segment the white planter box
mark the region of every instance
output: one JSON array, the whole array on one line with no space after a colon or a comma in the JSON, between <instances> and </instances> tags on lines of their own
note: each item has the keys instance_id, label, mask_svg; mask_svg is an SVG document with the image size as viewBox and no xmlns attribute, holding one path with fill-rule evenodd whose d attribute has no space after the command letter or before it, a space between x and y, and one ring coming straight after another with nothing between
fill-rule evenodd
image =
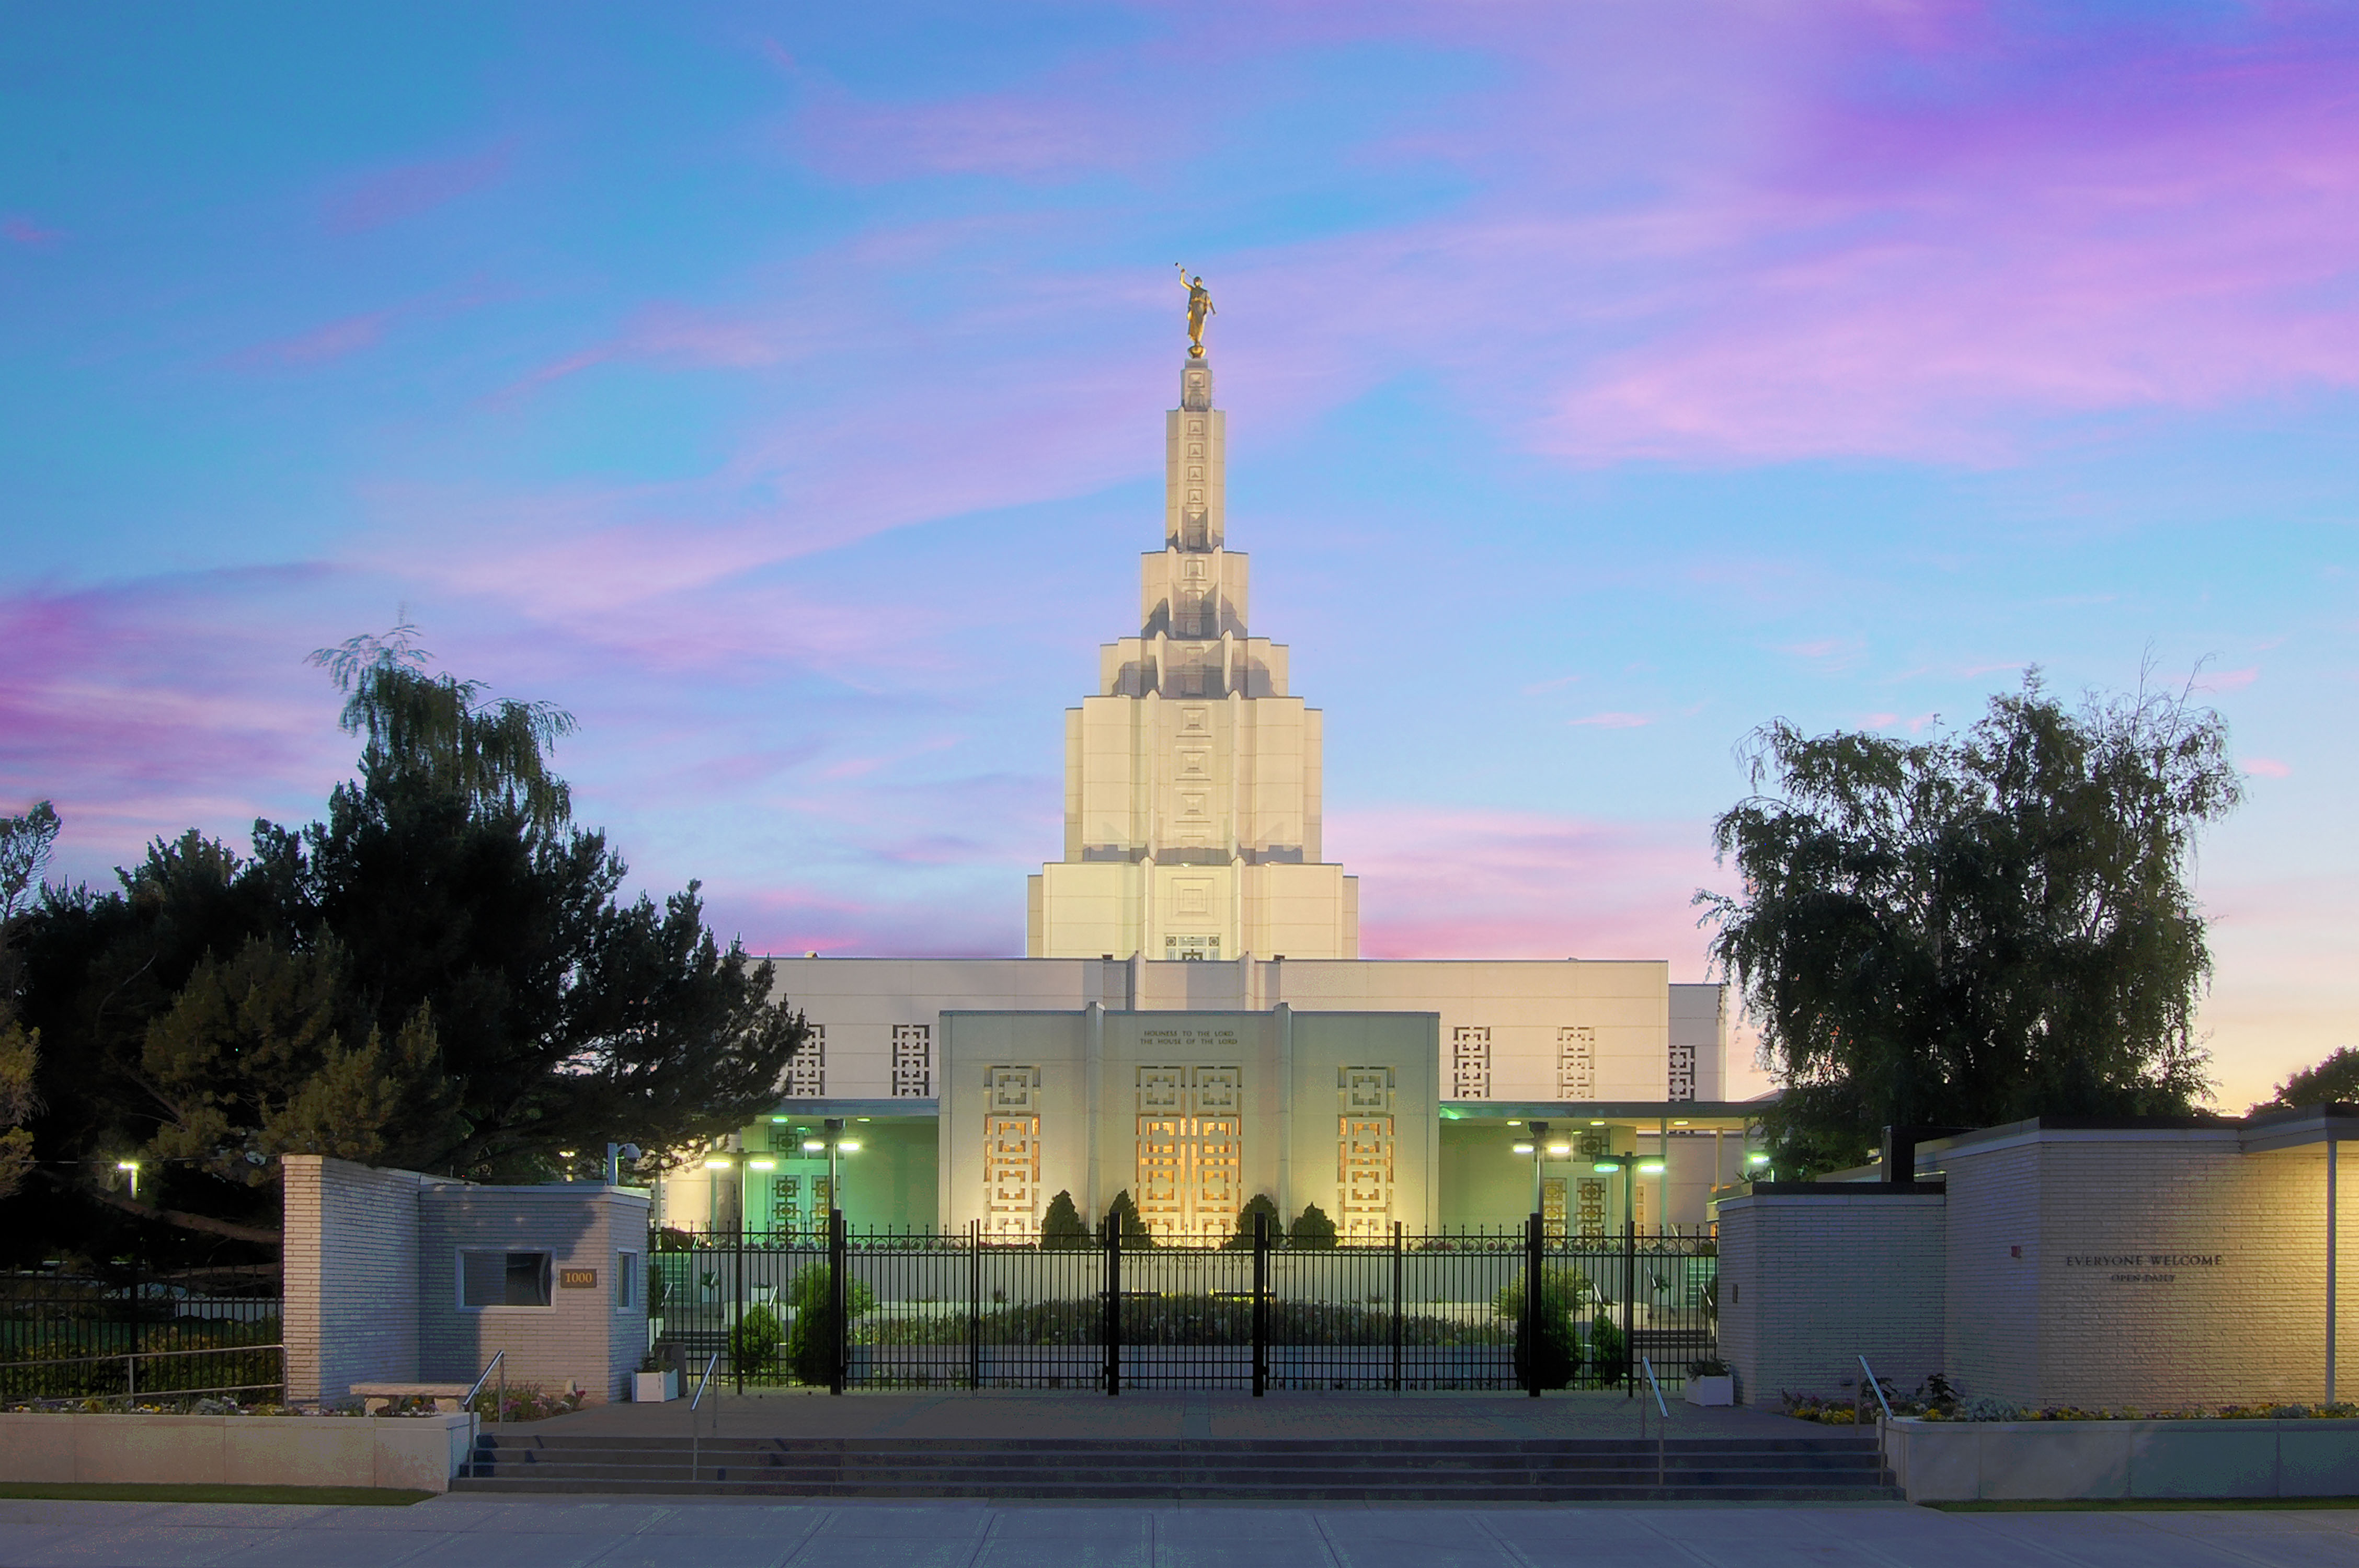
<instances>
[{"instance_id":1,"label":"white planter box","mask_svg":"<svg viewBox=\"0 0 2359 1568\"><path fill-rule=\"evenodd\" d=\"M679 1396L677 1369L667 1369L656 1372L636 1372L632 1375L632 1402L660 1402L677 1400Z\"/></svg>"},{"instance_id":2,"label":"white planter box","mask_svg":"<svg viewBox=\"0 0 2359 1568\"><path fill-rule=\"evenodd\" d=\"M1734 1406L1734 1375L1716 1376L1690 1377L1686 1383L1685 1397L1687 1402L1699 1406Z\"/></svg>"},{"instance_id":3,"label":"white planter box","mask_svg":"<svg viewBox=\"0 0 2359 1568\"><path fill-rule=\"evenodd\" d=\"M477 1421L466 1413L398 1417L300 1417L0 1412L0 1481L27 1482L220 1484L376 1487L445 1491L472 1449Z\"/></svg>"},{"instance_id":4,"label":"white planter box","mask_svg":"<svg viewBox=\"0 0 2359 1568\"><path fill-rule=\"evenodd\" d=\"M2117 1421L1989 1422L1930 1422L1907 1417L1889 1423L1885 1439L1886 1456L1910 1501L2340 1497L2359 1495L2359 1419Z\"/></svg>"}]
</instances>

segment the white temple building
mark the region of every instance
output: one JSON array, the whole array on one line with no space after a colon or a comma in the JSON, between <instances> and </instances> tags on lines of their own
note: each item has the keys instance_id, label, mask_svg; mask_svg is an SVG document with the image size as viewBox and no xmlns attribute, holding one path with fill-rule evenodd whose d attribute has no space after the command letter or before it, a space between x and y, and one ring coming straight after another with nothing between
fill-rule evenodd
<instances>
[{"instance_id":1,"label":"white temple building","mask_svg":"<svg viewBox=\"0 0 2359 1568\"><path fill-rule=\"evenodd\" d=\"M1289 691L1286 647L1248 633L1248 559L1226 546L1223 416L1209 362L1193 351L1181 368L1180 406L1165 413L1166 499L1162 547L1143 556L1138 629L1102 647L1097 688L1067 714L1063 854L1029 879L1024 958L780 957L777 985L813 1026L774 1114L660 1184L658 1221L687 1229L807 1230L835 1204L857 1225L1033 1236L1058 1192L1093 1216L1126 1191L1164 1239L1227 1235L1246 1198L1266 1193L1288 1217L1315 1204L1352 1238L1517 1226L1537 1209L1552 1230L1603 1235L1702 1222L1708 1191L1743 1172L1748 1108L1723 1100L1727 1022L1721 986L1672 984L1665 960L1368 960L1359 957L1357 880L1326 859L1321 831L1322 714ZM1594 1169L1603 1152L1660 1156L1663 1169L1633 1182ZM842 1144L832 1186L821 1144Z\"/></svg>"}]
</instances>

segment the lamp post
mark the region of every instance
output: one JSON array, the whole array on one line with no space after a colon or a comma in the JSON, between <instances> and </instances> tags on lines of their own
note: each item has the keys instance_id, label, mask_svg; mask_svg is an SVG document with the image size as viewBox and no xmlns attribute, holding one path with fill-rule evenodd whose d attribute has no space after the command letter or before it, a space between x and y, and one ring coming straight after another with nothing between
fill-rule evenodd
<instances>
[{"instance_id":1,"label":"lamp post","mask_svg":"<svg viewBox=\"0 0 2359 1568\"><path fill-rule=\"evenodd\" d=\"M1532 1189L1530 1213L1537 1215L1543 1213L1543 1162L1548 1157L1562 1158L1572 1153L1571 1143L1560 1141L1552 1142L1548 1141L1549 1123L1544 1120L1529 1121L1530 1138L1512 1143L1512 1152L1517 1154L1530 1154L1533 1160Z\"/></svg>"},{"instance_id":2,"label":"lamp post","mask_svg":"<svg viewBox=\"0 0 2359 1568\"><path fill-rule=\"evenodd\" d=\"M829 1208L839 1211L844 1207L839 1185L839 1153L850 1154L859 1152L862 1145L858 1140L843 1137L845 1123L842 1118L828 1118L823 1119L821 1138L804 1138L801 1143L802 1152L809 1155L824 1152L828 1162Z\"/></svg>"},{"instance_id":3,"label":"lamp post","mask_svg":"<svg viewBox=\"0 0 2359 1568\"><path fill-rule=\"evenodd\" d=\"M1665 1169L1662 1158L1644 1159L1635 1153L1598 1155L1592 1167L1598 1173L1619 1172L1625 1175L1624 1322L1623 1330L1625 1397L1634 1398L1636 1390L1627 1370L1635 1359L1636 1243L1635 1196L1635 1176L1638 1173L1658 1174Z\"/></svg>"}]
</instances>

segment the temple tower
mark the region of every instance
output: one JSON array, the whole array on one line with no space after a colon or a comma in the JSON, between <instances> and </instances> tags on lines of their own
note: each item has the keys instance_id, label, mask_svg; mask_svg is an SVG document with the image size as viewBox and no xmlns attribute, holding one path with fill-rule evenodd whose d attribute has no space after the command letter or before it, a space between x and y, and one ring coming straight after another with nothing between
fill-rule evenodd
<instances>
[{"instance_id":1,"label":"temple tower","mask_svg":"<svg viewBox=\"0 0 2359 1568\"><path fill-rule=\"evenodd\" d=\"M1100 691L1067 713L1064 858L1028 880L1027 957L1228 959L1243 957L1357 957L1356 879L1321 860L1321 713L1288 693L1287 648L1247 633L1248 558L1224 546L1224 415L1213 406L1210 362L1194 353L1182 364L1180 406L1166 413L1167 483L1164 547L1142 557L1140 632L1102 647Z\"/></svg>"}]
</instances>

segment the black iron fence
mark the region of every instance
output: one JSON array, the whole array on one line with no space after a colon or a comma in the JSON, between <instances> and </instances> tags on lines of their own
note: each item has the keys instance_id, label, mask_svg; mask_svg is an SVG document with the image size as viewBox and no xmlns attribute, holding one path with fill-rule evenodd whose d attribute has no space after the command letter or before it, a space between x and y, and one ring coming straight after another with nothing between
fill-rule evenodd
<instances>
[{"instance_id":1,"label":"black iron fence","mask_svg":"<svg viewBox=\"0 0 2359 1568\"><path fill-rule=\"evenodd\" d=\"M1683 1383L1690 1365L1717 1353L1716 1254L1709 1236L1625 1236L1616 1240L1546 1238L1536 1219L1522 1234L1408 1235L1396 1226L1388 1242L1293 1247L1270 1231L1219 1245L1007 1244L968 1233L852 1232L837 1217L827 1230L789 1234L660 1232L651 1246L651 1333L688 1365L717 1354L734 1387L792 1383L836 1388L1451 1390L1625 1389L1640 1354L1668 1386Z\"/></svg>"},{"instance_id":2,"label":"black iron fence","mask_svg":"<svg viewBox=\"0 0 2359 1568\"><path fill-rule=\"evenodd\" d=\"M216 1394L247 1398L283 1387L280 1273L276 1265L234 1265L159 1270L126 1263L105 1271L20 1271L0 1273L0 1401Z\"/></svg>"}]
</instances>

